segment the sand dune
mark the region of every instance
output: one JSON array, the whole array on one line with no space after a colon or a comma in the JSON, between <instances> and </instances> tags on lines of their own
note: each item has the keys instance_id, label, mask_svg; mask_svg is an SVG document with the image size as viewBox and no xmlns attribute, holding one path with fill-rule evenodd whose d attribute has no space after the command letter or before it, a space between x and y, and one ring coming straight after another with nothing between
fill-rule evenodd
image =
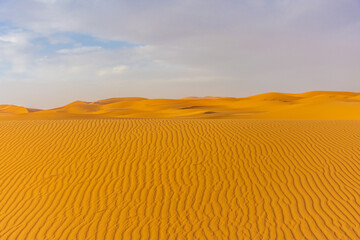
<instances>
[{"instance_id":1,"label":"sand dune","mask_svg":"<svg viewBox=\"0 0 360 240\"><path fill-rule=\"evenodd\" d=\"M9 115L24 114L29 112L25 107L21 107L13 105L0 105L0 114L5 115Z\"/></svg>"},{"instance_id":2,"label":"sand dune","mask_svg":"<svg viewBox=\"0 0 360 240\"><path fill-rule=\"evenodd\" d=\"M114 98L91 102L77 101L61 107L47 110L33 109L11 105L0 105L0 239L360 239L360 94L345 92L327 92L321 91L298 94L278 93L267 93L244 98L194 97L179 99Z\"/></svg>"},{"instance_id":3,"label":"sand dune","mask_svg":"<svg viewBox=\"0 0 360 240\"><path fill-rule=\"evenodd\" d=\"M157 99L135 98L114 98L90 102L77 101L61 107L53 109L39 111L39 110L32 111L24 107L9 106L5 107L0 107L0 118L47 119L91 118L175 118L190 118L195 119L199 118L234 119L310 119L317 120L346 119L360 120L360 93L344 92L315 91L300 94L280 93L267 93L244 98L199 97L191 97L180 99Z\"/></svg>"},{"instance_id":4,"label":"sand dune","mask_svg":"<svg viewBox=\"0 0 360 240\"><path fill-rule=\"evenodd\" d=\"M360 168L359 161L360 121L308 121L262 120L192 120L142 119L84 119L80 120L46 120L0 121L0 134L2 142L0 153L0 239L360 239ZM80 103L70 108L81 106L85 103Z\"/></svg>"}]
</instances>

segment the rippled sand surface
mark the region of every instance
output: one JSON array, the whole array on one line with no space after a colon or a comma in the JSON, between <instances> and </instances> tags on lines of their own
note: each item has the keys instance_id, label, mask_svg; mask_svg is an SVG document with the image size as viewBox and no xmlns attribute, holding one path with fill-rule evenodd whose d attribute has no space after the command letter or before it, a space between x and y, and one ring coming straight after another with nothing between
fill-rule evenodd
<instances>
[{"instance_id":1,"label":"rippled sand surface","mask_svg":"<svg viewBox=\"0 0 360 240\"><path fill-rule=\"evenodd\" d=\"M248 120L92 119L72 120L26 120L0 121L0 239L360 239L360 121Z\"/></svg>"}]
</instances>

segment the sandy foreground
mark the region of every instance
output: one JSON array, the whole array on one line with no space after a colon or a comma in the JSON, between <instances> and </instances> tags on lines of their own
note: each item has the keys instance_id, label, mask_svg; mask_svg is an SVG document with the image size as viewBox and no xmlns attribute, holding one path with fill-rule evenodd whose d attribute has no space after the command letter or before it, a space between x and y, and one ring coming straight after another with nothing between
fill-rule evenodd
<instances>
[{"instance_id":1,"label":"sandy foreground","mask_svg":"<svg viewBox=\"0 0 360 240\"><path fill-rule=\"evenodd\" d=\"M74 120L0 120L0 239L360 239L360 120L267 120L115 119L78 119Z\"/></svg>"}]
</instances>

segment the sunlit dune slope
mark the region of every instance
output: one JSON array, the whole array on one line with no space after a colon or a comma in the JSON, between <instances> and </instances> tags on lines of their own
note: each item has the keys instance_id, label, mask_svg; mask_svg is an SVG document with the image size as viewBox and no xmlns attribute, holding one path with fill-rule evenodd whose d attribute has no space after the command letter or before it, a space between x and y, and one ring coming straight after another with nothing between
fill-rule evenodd
<instances>
[{"instance_id":1,"label":"sunlit dune slope","mask_svg":"<svg viewBox=\"0 0 360 240\"><path fill-rule=\"evenodd\" d=\"M251 120L135 119L83 119L79 120L52 120L0 121L1 146L0 151L0 239L344 239L360 239L360 121ZM69 111L86 110L93 111L92 107L83 107L84 103L68 105Z\"/></svg>"},{"instance_id":2,"label":"sunlit dune slope","mask_svg":"<svg viewBox=\"0 0 360 240\"><path fill-rule=\"evenodd\" d=\"M3 115L7 116L8 115L12 115L23 114L28 113L28 111L25 107L21 107L13 105L0 105L0 116Z\"/></svg>"},{"instance_id":3,"label":"sunlit dune slope","mask_svg":"<svg viewBox=\"0 0 360 240\"><path fill-rule=\"evenodd\" d=\"M329 120L334 119L355 119L360 120L360 93L343 92L314 91L300 94L280 93L267 93L244 98L199 97L191 97L179 99L164 99L128 98L114 98L90 102L77 101L61 107L48 110L34 111L21 107L15 111L3 110L0 106L0 118L50 119L63 118L61 119L78 118L102 118L106 117L121 118L209 118L252 119L325 119Z\"/></svg>"}]
</instances>

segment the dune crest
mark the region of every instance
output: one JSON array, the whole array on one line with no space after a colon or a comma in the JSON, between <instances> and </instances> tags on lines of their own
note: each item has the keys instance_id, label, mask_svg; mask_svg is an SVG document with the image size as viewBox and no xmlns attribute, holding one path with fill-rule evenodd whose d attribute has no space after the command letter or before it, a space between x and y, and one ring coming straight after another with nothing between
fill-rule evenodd
<instances>
[{"instance_id":1,"label":"dune crest","mask_svg":"<svg viewBox=\"0 0 360 240\"><path fill-rule=\"evenodd\" d=\"M0 105L0 114L16 115L17 114L24 114L29 112L27 108L23 107L21 107L13 105Z\"/></svg>"},{"instance_id":2,"label":"dune crest","mask_svg":"<svg viewBox=\"0 0 360 240\"><path fill-rule=\"evenodd\" d=\"M326 120L345 119L360 120L360 94L351 92L314 91L310 92L297 94L285 93L266 93L243 98L215 97L190 97L179 99L149 99L137 97L115 98L100 100L93 102L76 101L65 106L47 110L36 110L32 111L23 107L18 107L10 105L3 105L0 109L0 119L8 118L9 119L61 119L84 118L161 118L224 119L309 119Z\"/></svg>"}]
</instances>

